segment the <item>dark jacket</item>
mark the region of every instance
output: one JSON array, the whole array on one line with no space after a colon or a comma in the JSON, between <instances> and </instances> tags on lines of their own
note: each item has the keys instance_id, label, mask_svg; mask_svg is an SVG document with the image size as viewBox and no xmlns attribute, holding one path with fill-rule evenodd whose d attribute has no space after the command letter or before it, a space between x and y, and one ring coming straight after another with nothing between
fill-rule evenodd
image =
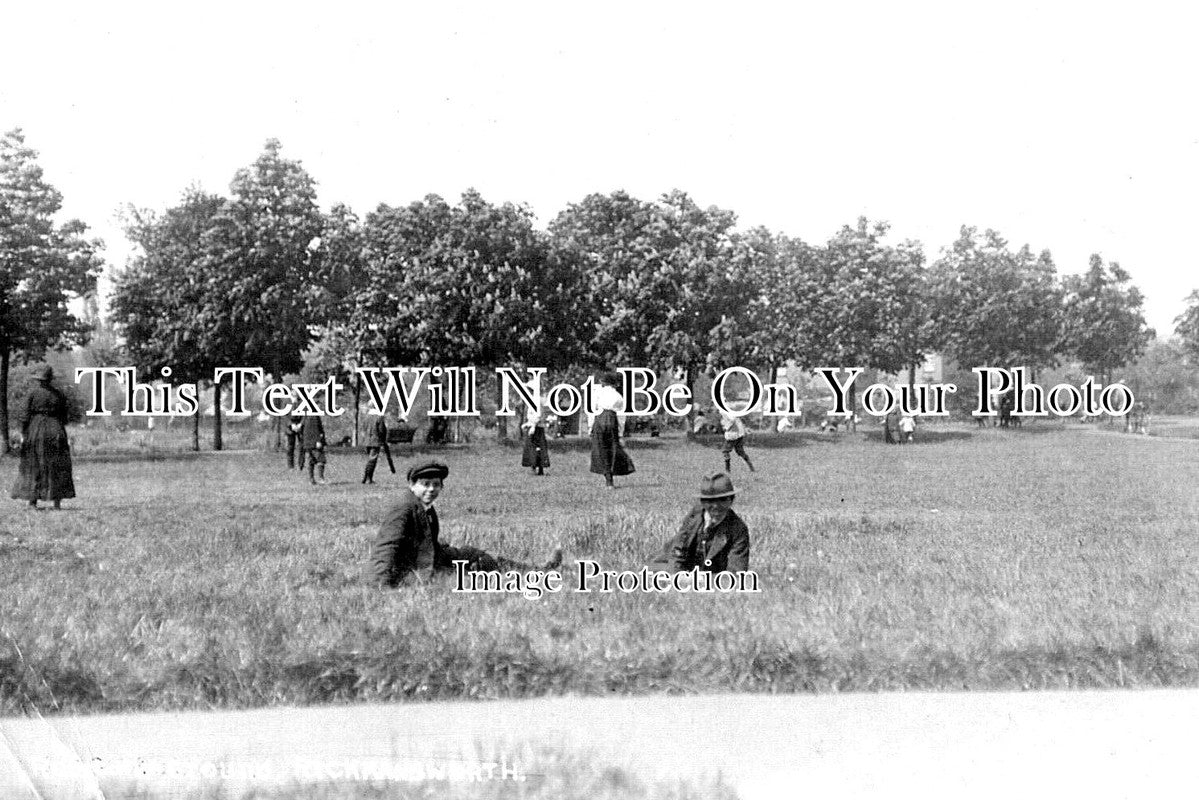
<instances>
[{"instance_id":1,"label":"dark jacket","mask_svg":"<svg viewBox=\"0 0 1199 800\"><path fill-rule=\"evenodd\" d=\"M387 437L388 431L385 418L381 416L375 418L373 423L369 425L366 434L365 446L381 448L387 444Z\"/></svg>"},{"instance_id":2,"label":"dark jacket","mask_svg":"<svg viewBox=\"0 0 1199 800\"><path fill-rule=\"evenodd\" d=\"M430 506L427 510L411 491L405 489L399 501L389 510L382 523L372 547L370 567L375 580L382 585L395 587L412 571L429 577L440 560L439 524L435 509Z\"/></svg>"},{"instance_id":3,"label":"dark jacket","mask_svg":"<svg viewBox=\"0 0 1199 800\"><path fill-rule=\"evenodd\" d=\"M326 445L326 439L321 416L304 416L301 433L302 447L306 449L324 448Z\"/></svg>"},{"instance_id":4,"label":"dark jacket","mask_svg":"<svg viewBox=\"0 0 1199 800\"><path fill-rule=\"evenodd\" d=\"M731 508L720 523L709 530L705 531L702 505L696 505L683 521L676 536L665 545L663 553L654 561L658 564L665 564L671 572L684 571L697 567L701 570L715 573L748 571L749 567L749 540L748 527Z\"/></svg>"}]
</instances>

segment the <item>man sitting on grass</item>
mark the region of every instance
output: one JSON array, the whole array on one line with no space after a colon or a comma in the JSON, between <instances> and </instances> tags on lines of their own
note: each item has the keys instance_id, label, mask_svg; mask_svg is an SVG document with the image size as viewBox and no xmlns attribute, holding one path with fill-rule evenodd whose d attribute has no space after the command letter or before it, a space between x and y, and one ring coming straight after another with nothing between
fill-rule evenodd
<instances>
[{"instance_id":1,"label":"man sitting on grass","mask_svg":"<svg viewBox=\"0 0 1199 800\"><path fill-rule=\"evenodd\" d=\"M439 519L433 503L441 492L449 470L447 465L434 459L414 465L407 473L408 488L401 491L401 499L387 513L372 547L371 567L375 581L383 587L395 587L413 573L422 579L431 577L438 571L453 571L453 561L467 561L466 571L531 571L534 567L491 555L477 548L448 546L439 542ZM555 570L562 562L561 549L557 547L542 571Z\"/></svg>"},{"instance_id":2,"label":"man sitting on grass","mask_svg":"<svg viewBox=\"0 0 1199 800\"><path fill-rule=\"evenodd\" d=\"M665 545L664 550L654 561L655 565L665 564L671 572L687 571L694 568L715 573L724 572L743 572L749 570L749 536L747 526L731 508L735 499L735 491L730 477L723 472L701 478L698 503L684 519L676 536Z\"/></svg>"}]
</instances>

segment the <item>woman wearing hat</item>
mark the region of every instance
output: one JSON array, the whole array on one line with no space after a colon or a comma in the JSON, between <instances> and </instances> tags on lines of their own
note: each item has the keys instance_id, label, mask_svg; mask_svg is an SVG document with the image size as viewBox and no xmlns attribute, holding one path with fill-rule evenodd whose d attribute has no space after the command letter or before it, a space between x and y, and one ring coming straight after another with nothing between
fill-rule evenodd
<instances>
[{"instance_id":1,"label":"woman wearing hat","mask_svg":"<svg viewBox=\"0 0 1199 800\"><path fill-rule=\"evenodd\" d=\"M19 417L21 429L20 464L17 479L11 493L12 498L28 500L30 508L36 509L38 500L51 500L55 509L60 509L61 500L75 497L69 445L65 430L68 417L68 404L63 394L51 384L53 370L48 366L42 366L32 375L36 385L28 394Z\"/></svg>"},{"instance_id":2,"label":"woman wearing hat","mask_svg":"<svg viewBox=\"0 0 1199 800\"><path fill-rule=\"evenodd\" d=\"M374 581L384 587L395 587L412 574L425 578L431 577L439 570L454 570L454 561L467 561L467 571L530 571L533 566L495 557L478 548L448 546L439 541L439 519L433 503L440 494L449 471L448 465L436 460L427 460L414 465L407 473L408 488L401 491L400 501L388 511L372 546L370 568ZM558 568L562 558L561 549L556 549L551 558L540 570L547 571Z\"/></svg>"},{"instance_id":3,"label":"woman wearing hat","mask_svg":"<svg viewBox=\"0 0 1199 800\"><path fill-rule=\"evenodd\" d=\"M747 525L731 508L735 499L735 491L730 477L723 472L701 478L698 503L684 519L676 536L665 545L663 553L654 560L654 564L665 564L671 572L687 571L694 568L715 573L724 572L743 572L749 569L749 537Z\"/></svg>"},{"instance_id":4,"label":"woman wearing hat","mask_svg":"<svg viewBox=\"0 0 1199 800\"><path fill-rule=\"evenodd\" d=\"M600 410L591 427L591 472L604 475L606 488L614 489L613 476L631 475L636 469L620 442L620 424L615 410L621 407L622 399L616 388L620 381L619 376L609 373L601 377L595 393L596 404Z\"/></svg>"}]
</instances>

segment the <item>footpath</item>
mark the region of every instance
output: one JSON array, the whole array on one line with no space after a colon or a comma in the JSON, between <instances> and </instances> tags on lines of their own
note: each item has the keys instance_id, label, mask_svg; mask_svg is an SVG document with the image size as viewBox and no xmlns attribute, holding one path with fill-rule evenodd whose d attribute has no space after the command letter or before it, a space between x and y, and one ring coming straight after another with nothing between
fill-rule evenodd
<instances>
[{"instance_id":1,"label":"footpath","mask_svg":"<svg viewBox=\"0 0 1199 800\"><path fill-rule=\"evenodd\" d=\"M619 767L646 781L719 778L744 798L807 797L878 797L967 798L1056 797L1123 798L1192 796L1195 792L1195 755L1199 734L1199 690L1115 690L1078 692L668 696L291 708L242 711L0 718L0 798L122 798L113 787L135 786L137 797L241 796L248 788L287 787L322 780L455 781L538 780L537 766L549 757L579 758L578 764ZM197 789L216 780L221 793L197 795Z\"/></svg>"}]
</instances>

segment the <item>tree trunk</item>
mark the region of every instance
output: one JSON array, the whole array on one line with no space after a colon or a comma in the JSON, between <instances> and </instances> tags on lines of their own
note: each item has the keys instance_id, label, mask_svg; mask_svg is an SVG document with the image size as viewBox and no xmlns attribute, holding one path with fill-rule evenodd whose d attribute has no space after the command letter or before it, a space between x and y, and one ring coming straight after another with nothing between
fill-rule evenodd
<instances>
[{"instance_id":1,"label":"tree trunk","mask_svg":"<svg viewBox=\"0 0 1199 800\"><path fill-rule=\"evenodd\" d=\"M357 447L359 443L360 405L360 400L362 385L362 379L360 374L356 378L354 393L354 425L352 437L352 446Z\"/></svg>"},{"instance_id":2,"label":"tree trunk","mask_svg":"<svg viewBox=\"0 0 1199 800\"><path fill-rule=\"evenodd\" d=\"M684 373L684 382L688 392L688 396L692 397L692 402L689 411L685 418L686 422L686 435L687 439L694 439L694 421L696 405L693 388L694 380L694 375L693 364L689 363L685 366Z\"/></svg>"},{"instance_id":3,"label":"tree trunk","mask_svg":"<svg viewBox=\"0 0 1199 800\"><path fill-rule=\"evenodd\" d=\"M200 442L199 438L200 424L202 412L202 408L197 408L196 412L193 415L192 438L192 451L197 452L200 450Z\"/></svg>"},{"instance_id":4,"label":"tree trunk","mask_svg":"<svg viewBox=\"0 0 1199 800\"><path fill-rule=\"evenodd\" d=\"M508 435L507 416L500 415L496 417L497 423L497 441L501 443L507 441ZM497 375L495 378L495 393L494 397L497 409L499 408L502 401L501 390L500 392L501 382Z\"/></svg>"},{"instance_id":5,"label":"tree trunk","mask_svg":"<svg viewBox=\"0 0 1199 800\"><path fill-rule=\"evenodd\" d=\"M223 450L223 445L222 430L221 387L220 382L215 382L213 387L214 399L214 406L213 451L219 451Z\"/></svg>"},{"instance_id":6,"label":"tree trunk","mask_svg":"<svg viewBox=\"0 0 1199 800\"><path fill-rule=\"evenodd\" d=\"M10 352L6 346L0 350L0 434L3 438L0 444L0 454L7 454L12 452L9 428L8 390L9 382Z\"/></svg>"},{"instance_id":7,"label":"tree trunk","mask_svg":"<svg viewBox=\"0 0 1199 800\"><path fill-rule=\"evenodd\" d=\"M275 434L275 441L274 448L277 452L282 449L282 417L273 417L272 427Z\"/></svg>"},{"instance_id":8,"label":"tree trunk","mask_svg":"<svg viewBox=\"0 0 1199 800\"><path fill-rule=\"evenodd\" d=\"M855 380L850 388L848 392L848 409L849 415L847 419L847 429L853 433L857 432L856 410L857 404L858 386L858 381Z\"/></svg>"}]
</instances>

